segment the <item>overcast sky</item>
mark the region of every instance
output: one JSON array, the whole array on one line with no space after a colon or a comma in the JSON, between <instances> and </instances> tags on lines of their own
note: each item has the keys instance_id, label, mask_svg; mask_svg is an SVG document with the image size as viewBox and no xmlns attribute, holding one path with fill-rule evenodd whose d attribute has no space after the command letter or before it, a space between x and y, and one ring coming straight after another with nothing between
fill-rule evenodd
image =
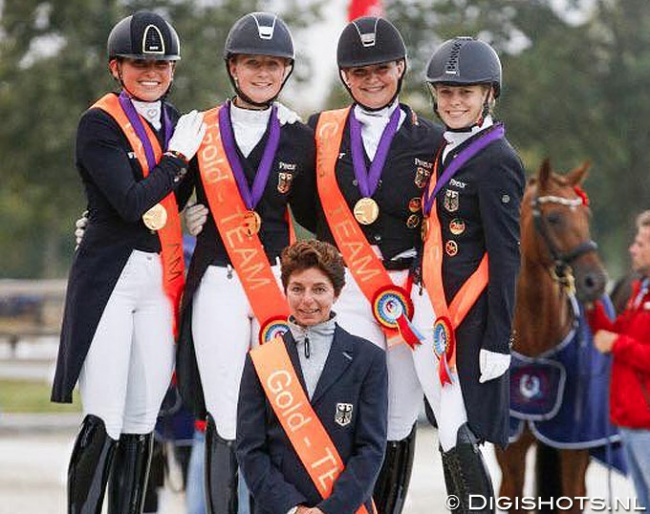
<instances>
[{"instance_id":1,"label":"overcast sky","mask_svg":"<svg viewBox=\"0 0 650 514\"><path fill-rule=\"evenodd\" d=\"M283 94L283 101L296 110L308 115L321 109L333 81L337 80L336 53L337 38L347 23L347 10L348 0L329 0L323 9L324 20L307 30L293 32L297 49L309 55L312 61L313 74L309 83L303 83L298 85L290 79Z\"/></svg>"}]
</instances>

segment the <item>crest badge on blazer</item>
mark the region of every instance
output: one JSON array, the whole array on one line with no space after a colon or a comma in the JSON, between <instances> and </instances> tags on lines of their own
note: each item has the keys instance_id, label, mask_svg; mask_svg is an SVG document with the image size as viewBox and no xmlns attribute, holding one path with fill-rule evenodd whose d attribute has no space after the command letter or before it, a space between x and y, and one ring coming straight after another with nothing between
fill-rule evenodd
<instances>
[{"instance_id":1,"label":"crest badge on blazer","mask_svg":"<svg viewBox=\"0 0 650 514\"><path fill-rule=\"evenodd\" d=\"M459 194L457 191L446 189L444 198L443 203L444 208L449 212L454 212L458 210L459 206Z\"/></svg>"},{"instance_id":2,"label":"crest badge on blazer","mask_svg":"<svg viewBox=\"0 0 650 514\"><path fill-rule=\"evenodd\" d=\"M336 405L335 422L339 425L343 427L347 426L351 423L353 410L353 405L349 403L337 403Z\"/></svg>"},{"instance_id":3,"label":"crest badge on blazer","mask_svg":"<svg viewBox=\"0 0 650 514\"><path fill-rule=\"evenodd\" d=\"M277 189L279 193L284 194L288 193L291 187L291 184L293 180L294 176L292 173L282 172L278 172L278 182Z\"/></svg>"},{"instance_id":4,"label":"crest badge on blazer","mask_svg":"<svg viewBox=\"0 0 650 514\"><path fill-rule=\"evenodd\" d=\"M423 167L418 166L416 170L416 175L414 181L417 187L421 189L425 187L428 178L430 174L430 171Z\"/></svg>"}]
</instances>

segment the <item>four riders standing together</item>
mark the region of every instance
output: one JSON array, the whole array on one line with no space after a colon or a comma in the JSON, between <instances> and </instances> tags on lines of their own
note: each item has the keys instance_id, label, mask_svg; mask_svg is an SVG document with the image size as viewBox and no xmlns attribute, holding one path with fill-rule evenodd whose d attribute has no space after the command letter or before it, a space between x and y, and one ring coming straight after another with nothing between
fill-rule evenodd
<instances>
[{"instance_id":1,"label":"four riders standing together","mask_svg":"<svg viewBox=\"0 0 650 514\"><path fill-rule=\"evenodd\" d=\"M101 98L82 116L77 133L76 162L87 196L89 219L70 274L52 401L69 402L78 380L85 417L69 462L68 513L99 513L108 487L108 514L142 513L155 420L174 368L182 396L198 418L207 419L205 473L207 513L331 514L361 512L402 513L414 456L417 417L426 399L437 425L447 491L460 499L457 512L469 512L469 495L493 496L492 483L478 447L484 442L507 444L508 375L515 282L519 264L519 208L524 186L523 166L491 112L503 88L500 58L486 42L459 36L440 45L432 55L425 76L441 126L422 118L398 99L408 64L405 44L399 31L384 18L364 17L347 24L338 41L337 58L340 78L351 99L348 107L314 114L305 125L276 100L294 67L294 45L288 26L274 14L258 12L241 17L231 28L222 54L235 96L210 110L180 115L166 99L180 55L180 40L171 25L156 14L143 10L117 23L108 39L109 68L120 89ZM186 228L198 239L187 275L182 265L181 212L194 190L198 203L185 209ZM294 221L315 234L317 241L295 242ZM250 506L239 501L244 484L250 489Z\"/></svg>"}]
</instances>

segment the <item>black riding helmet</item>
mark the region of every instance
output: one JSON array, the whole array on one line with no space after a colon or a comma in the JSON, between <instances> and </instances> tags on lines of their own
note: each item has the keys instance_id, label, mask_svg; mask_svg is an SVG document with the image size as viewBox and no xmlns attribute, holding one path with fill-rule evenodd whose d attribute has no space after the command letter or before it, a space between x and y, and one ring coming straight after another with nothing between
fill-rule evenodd
<instances>
[{"instance_id":1,"label":"black riding helmet","mask_svg":"<svg viewBox=\"0 0 650 514\"><path fill-rule=\"evenodd\" d=\"M491 46L484 42L473 38L464 36L454 38L443 43L433 54L427 66L426 79L430 84L467 85L482 84L488 84L494 87L494 95L496 99L500 94L502 82L502 69L500 60L497 54Z\"/></svg>"},{"instance_id":2,"label":"black riding helmet","mask_svg":"<svg viewBox=\"0 0 650 514\"><path fill-rule=\"evenodd\" d=\"M446 41L435 50L427 65L426 80L430 84L434 105L434 112L438 113L437 103L433 88L437 84L442 84L454 86L469 85L488 85L492 87L494 92L494 100L500 96L502 81L502 69L500 59L492 47L486 43L468 36L462 36ZM480 126L490 111L489 95L486 94L482 112L476 125ZM472 127L467 127L461 130L471 130Z\"/></svg>"},{"instance_id":3,"label":"black riding helmet","mask_svg":"<svg viewBox=\"0 0 650 514\"><path fill-rule=\"evenodd\" d=\"M380 110L393 103L401 89L403 78L406 72L406 47L401 35L395 26L386 19L378 17L361 17L349 23L344 29L339 38L337 50L337 60L340 78L350 95L354 98L350 89L344 79L342 71L345 68L369 66L397 61L404 61L404 71L398 82L396 93L387 104L379 108L373 108L360 104L364 109L372 111Z\"/></svg>"},{"instance_id":4,"label":"black riding helmet","mask_svg":"<svg viewBox=\"0 0 650 514\"><path fill-rule=\"evenodd\" d=\"M150 11L139 11L134 14L123 19L114 26L109 35L107 43L107 50L109 63L114 59L140 59L152 61L175 61L180 60L180 41L175 29L159 15ZM118 67L119 78L117 80L122 88L127 91L132 98L138 100L139 98L127 89L122 79L121 68ZM171 84L168 88L159 100L165 99L171 88Z\"/></svg>"},{"instance_id":5,"label":"black riding helmet","mask_svg":"<svg viewBox=\"0 0 650 514\"><path fill-rule=\"evenodd\" d=\"M159 15L149 11L139 11L134 14L123 19L115 25L108 37L107 46L108 59L121 58L155 60L175 61L180 60L180 45L179 38L174 28Z\"/></svg>"},{"instance_id":6,"label":"black riding helmet","mask_svg":"<svg viewBox=\"0 0 650 514\"><path fill-rule=\"evenodd\" d=\"M295 55L292 36L285 22L273 13L263 12L252 12L237 20L230 30L225 43L223 54L226 64L228 75L237 95L246 102L256 106L266 108L274 101L277 96L263 103L255 102L241 91L230 72L229 60L236 55L260 55L284 58L288 60L290 69L283 81L280 92L293 70Z\"/></svg>"}]
</instances>

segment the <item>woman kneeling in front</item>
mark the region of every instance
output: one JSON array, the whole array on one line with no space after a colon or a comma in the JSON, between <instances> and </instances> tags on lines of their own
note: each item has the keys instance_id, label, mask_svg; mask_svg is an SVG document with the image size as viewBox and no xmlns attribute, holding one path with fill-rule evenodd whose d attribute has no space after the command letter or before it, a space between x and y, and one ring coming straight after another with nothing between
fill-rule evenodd
<instances>
[{"instance_id":1,"label":"woman kneeling in front","mask_svg":"<svg viewBox=\"0 0 650 514\"><path fill-rule=\"evenodd\" d=\"M344 284L344 263L337 250L330 244L315 240L297 242L284 250L281 258L282 280L291 313L288 332L251 351L247 357L241 384L238 408L236 454L246 482L252 492L255 514L332 514L373 513L372 491L381 466L386 443L387 373L384 351L366 340L352 335L338 326L332 308Z\"/></svg>"}]
</instances>

